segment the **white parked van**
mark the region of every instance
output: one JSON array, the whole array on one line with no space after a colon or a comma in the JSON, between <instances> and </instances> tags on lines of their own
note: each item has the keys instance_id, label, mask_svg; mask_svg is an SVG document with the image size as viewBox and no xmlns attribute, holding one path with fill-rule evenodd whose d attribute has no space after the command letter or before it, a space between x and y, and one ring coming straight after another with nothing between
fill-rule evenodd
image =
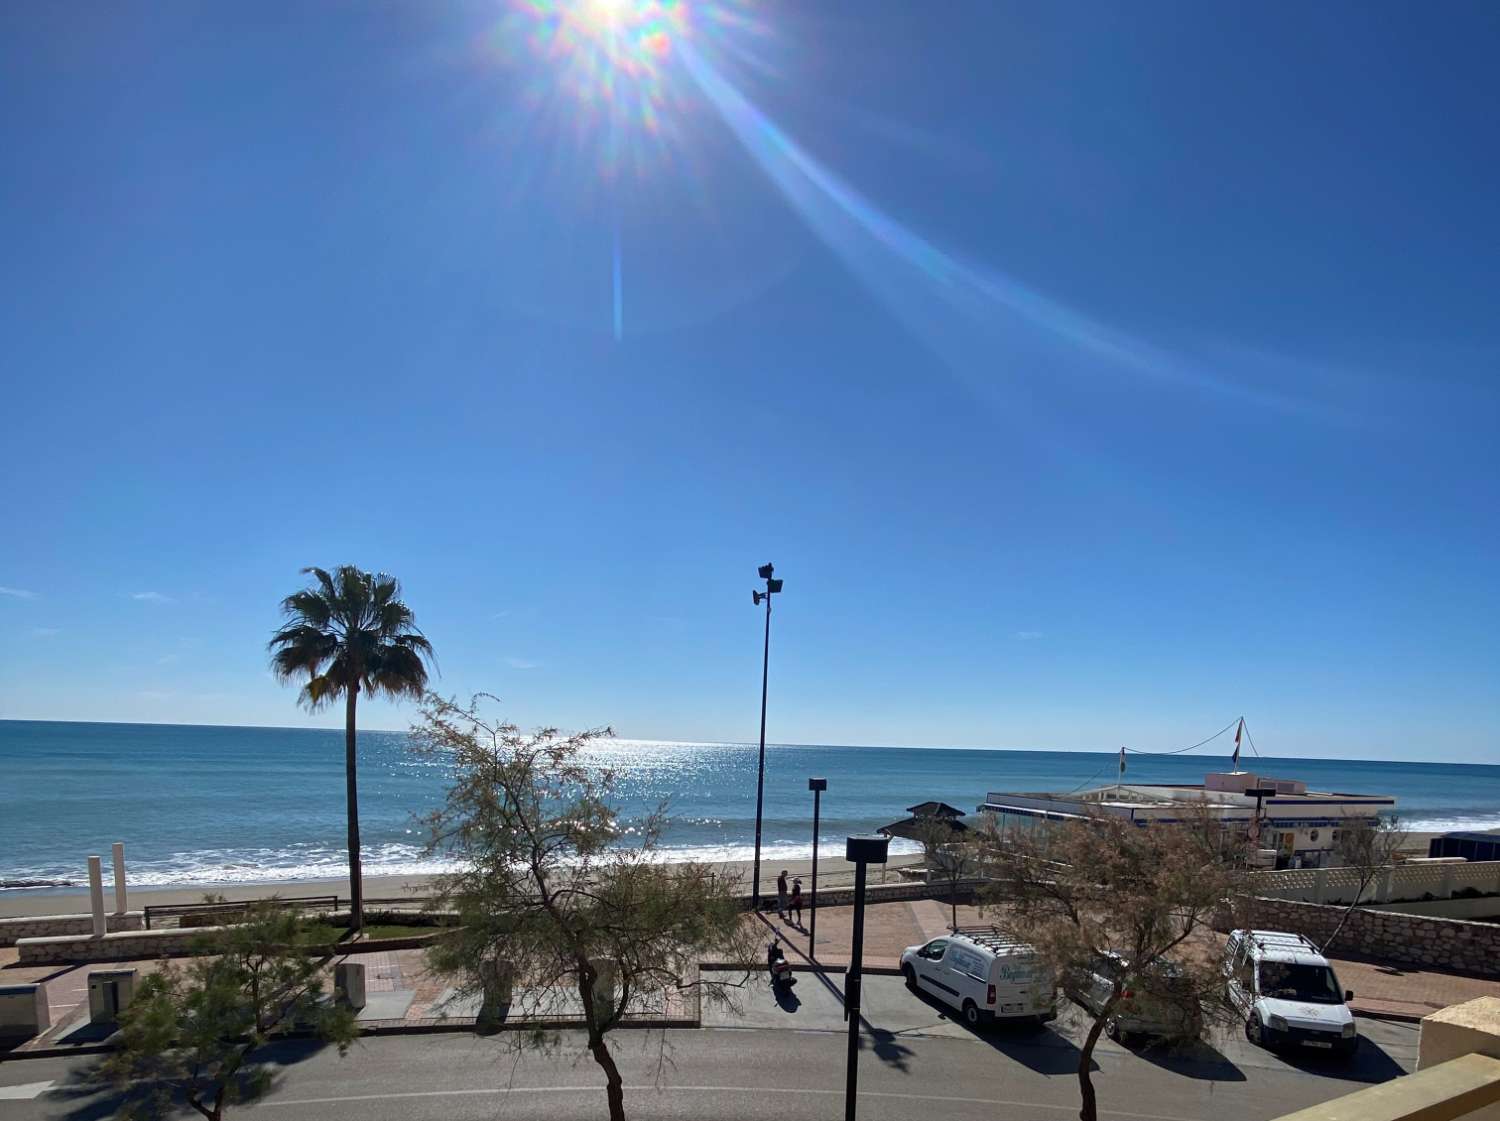
<instances>
[{"instance_id":1,"label":"white parked van","mask_svg":"<svg viewBox=\"0 0 1500 1121\"><path fill-rule=\"evenodd\" d=\"M1235 930L1228 936L1223 967L1228 999L1245 1017L1245 1032L1249 1041L1272 1048L1295 1045L1352 1055L1358 1047L1357 1028L1347 1002L1354 992L1342 990L1335 974L1325 958L1307 938L1298 934L1261 930Z\"/></svg>"},{"instance_id":2,"label":"white parked van","mask_svg":"<svg viewBox=\"0 0 1500 1121\"><path fill-rule=\"evenodd\" d=\"M932 995L960 1012L971 1028L987 1021L1029 1019L1039 1023L1055 1019L1055 980L1040 964L1032 946L1013 940L991 928L968 928L903 951L901 969L909 987Z\"/></svg>"}]
</instances>

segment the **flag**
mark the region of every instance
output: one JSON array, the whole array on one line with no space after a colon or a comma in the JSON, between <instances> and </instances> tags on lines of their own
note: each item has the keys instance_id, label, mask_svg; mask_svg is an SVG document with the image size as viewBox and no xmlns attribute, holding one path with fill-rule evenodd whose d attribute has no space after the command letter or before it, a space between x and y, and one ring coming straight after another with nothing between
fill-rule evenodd
<instances>
[{"instance_id":1,"label":"flag","mask_svg":"<svg viewBox=\"0 0 1500 1121\"><path fill-rule=\"evenodd\" d=\"M1239 771L1240 758L1241 738L1244 728L1244 719L1241 717L1238 724L1235 736L1235 745L1233 755L1233 771Z\"/></svg>"}]
</instances>

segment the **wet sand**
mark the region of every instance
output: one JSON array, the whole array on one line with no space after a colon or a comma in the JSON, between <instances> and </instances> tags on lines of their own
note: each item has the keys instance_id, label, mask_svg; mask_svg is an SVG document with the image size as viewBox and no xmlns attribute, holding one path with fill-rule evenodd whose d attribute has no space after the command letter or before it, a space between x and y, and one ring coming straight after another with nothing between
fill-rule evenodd
<instances>
[{"instance_id":1,"label":"wet sand","mask_svg":"<svg viewBox=\"0 0 1500 1121\"><path fill-rule=\"evenodd\" d=\"M235 902L276 896L284 898L336 894L347 901L349 885L347 878L278 883L130 888L126 904L134 911L145 906L200 903L209 893ZM0 917L81 913L89 909L87 888L52 888L48 889L17 889L0 892ZM364 891L366 900L414 899L428 893L435 876L364 876ZM774 863L761 862L762 893L774 896L776 875L785 868L791 878L802 876L804 894L811 890L811 861L780 858ZM819 854L819 886L846 886L853 881L853 865L843 860L841 847L837 856ZM736 876L749 891L752 861L715 863L716 870ZM920 854L893 855L885 873L893 883L897 878L894 869L899 865L920 862ZM108 866L105 870L105 910L114 911L114 893ZM871 868L870 882L881 883L882 871Z\"/></svg>"}]
</instances>

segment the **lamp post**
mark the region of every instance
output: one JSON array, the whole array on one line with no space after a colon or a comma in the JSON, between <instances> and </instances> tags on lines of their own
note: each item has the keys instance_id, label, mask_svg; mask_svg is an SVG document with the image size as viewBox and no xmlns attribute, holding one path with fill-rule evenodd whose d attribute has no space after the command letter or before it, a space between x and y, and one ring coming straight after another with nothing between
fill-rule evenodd
<instances>
[{"instance_id":1,"label":"lamp post","mask_svg":"<svg viewBox=\"0 0 1500 1121\"><path fill-rule=\"evenodd\" d=\"M857 1081L863 936L867 864L871 863L886 864L889 838L881 835L848 836L846 843L846 859L855 864L855 887L851 955L845 986L845 1015L849 1022L847 1059L845 1120L855 1121L857 1108Z\"/></svg>"},{"instance_id":2,"label":"lamp post","mask_svg":"<svg viewBox=\"0 0 1500 1121\"><path fill-rule=\"evenodd\" d=\"M817 883L820 806L821 793L827 790L827 778L808 778L808 788L814 795L813 837L810 905L809 914L809 955L815 962L817 957L816 944Z\"/></svg>"},{"instance_id":3,"label":"lamp post","mask_svg":"<svg viewBox=\"0 0 1500 1121\"><path fill-rule=\"evenodd\" d=\"M1278 792L1275 786L1258 786L1244 789L1244 794L1255 797L1256 801L1254 814L1249 832L1251 842L1258 850L1260 846L1261 832L1262 798L1273 796Z\"/></svg>"},{"instance_id":4,"label":"lamp post","mask_svg":"<svg viewBox=\"0 0 1500 1121\"><path fill-rule=\"evenodd\" d=\"M758 771L756 817L753 871L753 908L757 913L760 908L760 867L762 832L764 770L765 764L765 737L768 675L769 643L771 615L771 596L782 591L783 580L773 578L774 564L768 563L758 567L758 576L766 581L765 591L753 590L753 603L758 606L763 600L765 604L765 629Z\"/></svg>"}]
</instances>

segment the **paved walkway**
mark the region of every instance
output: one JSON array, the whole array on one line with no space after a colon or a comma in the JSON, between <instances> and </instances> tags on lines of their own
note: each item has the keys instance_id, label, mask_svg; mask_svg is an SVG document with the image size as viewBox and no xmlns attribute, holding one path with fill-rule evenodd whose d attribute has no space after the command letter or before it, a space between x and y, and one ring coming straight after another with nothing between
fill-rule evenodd
<instances>
[{"instance_id":1,"label":"paved walkway","mask_svg":"<svg viewBox=\"0 0 1500 1121\"><path fill-rule=\"evenodd\" d=\"M477 1011L476 1001L455 991L449 981L430 972L420 948L351 956L366 966L367 1004L359 1019L372 1030L470 1025ZM1416 1020L1443 1007L1481 996L1500 996L1500 982L1337 958L1331 960L1344 986L1354 990L1353 1010L1362 1015ZM44 982L54 1027L22 1049L95 1044L101 1037L87 1025L87 976L92 966L20 966L14 948L0 948L0 984ZM895 971L904 948L947 933L954 911L940 900L877 904L866 907L864 962L869 969ZM816 954L808 939L813 916L805 911L800 928L769 914L745 918L758 927L757 939L763 943L779 935L793 964L845 967L850 957L852 906L820 908L816 920ZM642 1014L690 1023L697 1019L696 1002L674 990L646 995L639 1006ZM957 907L959 925L986 924L973 906ZM160 967L155 961L109 963L108 968L136 968L144 975ZM1215 935L1203 942L1202 952L1216 956L1223 937ZM560 1018L571 1014L565 997L555 1010Z\"/></svg>"}]
</instances>

